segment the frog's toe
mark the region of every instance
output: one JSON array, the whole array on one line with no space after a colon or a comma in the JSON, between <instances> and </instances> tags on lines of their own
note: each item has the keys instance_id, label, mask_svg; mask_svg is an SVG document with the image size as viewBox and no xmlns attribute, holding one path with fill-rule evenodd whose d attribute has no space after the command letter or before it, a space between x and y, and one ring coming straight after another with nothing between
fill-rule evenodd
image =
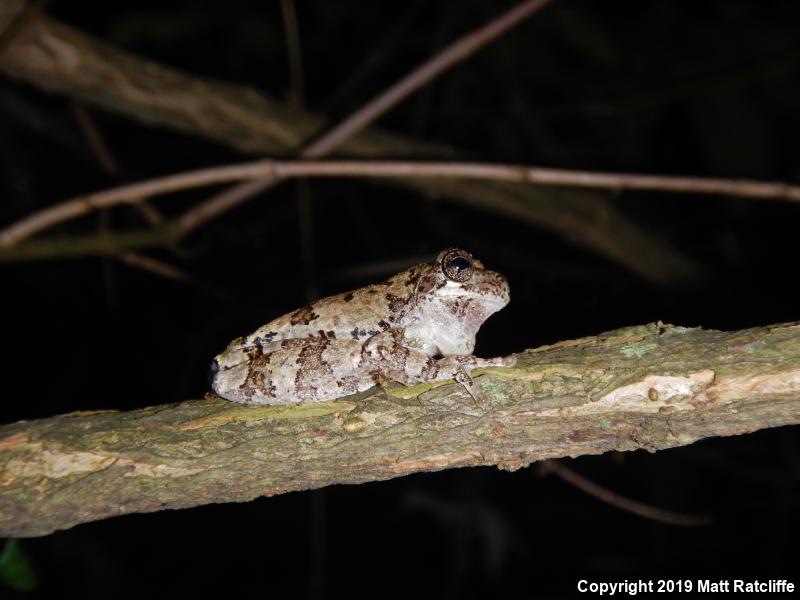
<instances>
[{"instance_id":1,"label":"frog's toe","mask_svg":"<svg viewBox=\"0 0 800 600\"><path fill-rule=\"evenodd\" d=\"M512 356L508 356L506 357L498 357L487 359L485 359L485 366L490 367L508 367L516 365L516 358Z\"/></svg>"},{"instance_id":2,"label":"frog's toe","mask_svg":"<svg viewBox=\"0 0 800 600\"><path fill-rule=\"evenodd\" d=\"M517 364L517 360L516 356L512 355L504 357L501 357L502 365L503 366L508 367L512 367L516 365Z\"/></svg>"}]
</instances>

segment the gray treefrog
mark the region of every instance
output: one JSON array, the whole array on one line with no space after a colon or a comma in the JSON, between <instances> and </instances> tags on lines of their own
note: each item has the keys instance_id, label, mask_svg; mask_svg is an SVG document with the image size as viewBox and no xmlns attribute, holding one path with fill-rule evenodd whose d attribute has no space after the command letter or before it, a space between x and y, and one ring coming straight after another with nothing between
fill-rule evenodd
<instances>
[{"instance_id":1,"label":"gray treefrog","mask_svg":"<svg viewBox=\"0 0 800 600\"><path fill-rule=\"evenodd\" d=\"M212 389L219 396L237 402L259 404L286 404L323 401L362 391L389 380L409 385L425 382L454 379L463 385L478 403L483 395L468 373L474 368L513 365L511 358L482 359L472 356L476 333L487 318L507 305L510 295L508 282L501 274L490 270L464 250L451 248L441 252L433 262L416 265L383 282L323 299L269 322L248 336L237 338L212 363Z\"/></svg>"}]
</instances>

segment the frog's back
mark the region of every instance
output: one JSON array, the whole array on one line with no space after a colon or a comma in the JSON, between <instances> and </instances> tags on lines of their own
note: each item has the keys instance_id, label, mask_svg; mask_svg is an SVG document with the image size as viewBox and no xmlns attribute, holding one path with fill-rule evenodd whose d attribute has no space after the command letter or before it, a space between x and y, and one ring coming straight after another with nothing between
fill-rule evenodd
<instances>
[{"instance_id":1,"label":"frog's back","mask_svg":"<svg viewBox=\"0 0 800 600\"><path fill-rule=\"evenodd\" d=\"M264 325L249 335L233 341L228 349L289 339L314 338L344 339L361 341L389 328L398 325L411 308L415 286L420 271L419 266L394 276L383 282L367 286L354 291L327 297L282 316Z\"/></svg>"}]
</instances>

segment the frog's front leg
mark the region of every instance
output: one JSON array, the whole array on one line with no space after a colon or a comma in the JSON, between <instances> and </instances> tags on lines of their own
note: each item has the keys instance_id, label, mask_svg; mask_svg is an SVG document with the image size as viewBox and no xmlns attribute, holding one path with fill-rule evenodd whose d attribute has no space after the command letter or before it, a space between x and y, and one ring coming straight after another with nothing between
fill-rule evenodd
<instances>
[{"instance_id":1,"label":"frog's front leg","mask_svg":"<svg viewBox=\"0 0 800 600\"><path fill-rule=\"evenodd\" d=\"M455 356L446 356L438 359L428 356L425 352L405 345L405 331L401 328L392 328L370 338L364 345L363 353L366 360L371 364L376 366L385 377L408 386L420 383L453 379L462 384L478 404L486 400L482 391L469 374L472 369L483 367L507 366L511 364L510 359L500 358L483 359L471 355Z\"/></svg>"}]
</instances>

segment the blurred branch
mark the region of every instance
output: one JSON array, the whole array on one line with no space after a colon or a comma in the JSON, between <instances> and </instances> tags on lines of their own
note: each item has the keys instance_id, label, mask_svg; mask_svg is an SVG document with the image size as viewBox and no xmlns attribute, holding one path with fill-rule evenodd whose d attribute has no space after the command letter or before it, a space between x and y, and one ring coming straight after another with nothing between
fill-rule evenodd
<instances>
[{"instance_id":1,"label":"blurred branch","mask_svg":"<svg viewBox=\"0 0 800 600\"><path fill-rule=\"evenodd\" d=\"M520 353L516 367L477 371L478 380L490 400L479 408L460 386L448 383L380 388L331 402L275 406L246 406L214 398L146 408L129 412L91 411L0 426L0 536L34 536L117 515L181 508L216 502L235 502L335 484L384 480L408 474L466 466L493 465L512 471L544 459L640 449L651 451L689 444L705 437L734 435L774 426L800 423L800 324L785 324L728 333L655 324L627 328Z\"/></svg>"},{"instance_id":2,"label":"blurred branch","mask_svg":"<svg viewBox=\"0 0 800 600\"><path fill-rule=\"evenodd\" d=\"M722 194L751 198L800 202L800 187L774 182L630 174L618 174L554 169L517 165L391 161L285 161L261 160L252 162L198 170L166 176L70 199L37 212L0 231L0 247L10 247L31 236L57 224L98 210L121 204L136 204L147 198L183 190L240 180L260 180L266 177L276 181L300 177L426 178L481 179L544 185L691 193Z\"/></svg>"},{"instance_id":3,"label":"blurred branch","mask_svg":"<svg viewBox=\"0 0 800 600\"><path fill-rule=\"evenodd\" d=\"M48 91L63 93L150 124L164 126L211 139L246 152L276 154L291 152L325 126L321 117L283 105L249 88L194 78L118 50L45 17L36 14L27 20L0 55L0 72ZM399 180L395 183L412 188L432 197L468 202L485 210L491 210L555 230L606 255L650 280L664 283L694 277L699 273L697 265L677 250L622 216L607 199L592 193L526 187L516 184L488 182L481 183ZM364 157L384 156L451 159L459 154L449 146L419 141L370 129L346 141L338 150L345 155ZM137 234L133 236L140 244L143 239Z\"/></svg>"},{"instance_id":4,"label":"blurred branch","mask_svg":"<svg viewBox=\"0 0 800 600\"><path fill-rule=\"evenodd\" d=\"M120 169L114 156L89 111L83 102L77 101L71 101L70 106L73 115L82 133L87 144L90 148L94 156L97 160L103 172L108 176L118 178L120 175Z\"/></svg>"},{"instance_id":5,"label":"blurred branch","mask_svg":"<svg viewBox=\"0 0 800 600\"><path fill-rule=\"evenodd\" d=\"M302 270L305 303L310 303L319 298L316 270L313 209L312 199L308 182L300 179L295 187L296 192L297 229ZM305 109L305 94L301 37L294 0L281 0L281 10L285 32L291 87L290 103L294 108Z\"/></svg>"},{"instance_id":6,"label":"blurred branch","mask_svg":"<svg viewBox=\"0 0 800 600\"><path fill-rule=\"evenodd\" d=\"M305 104L305 90L303 70L302 47L295 5L294 0L281 0L281 10L286 41L291 87L291 103L293 107L303 108Z\"/></svg>"},{"instance_id":7,"label":"blurred branch","mask_svg":"<svg viewBox=\"0 0 800 600\"><path fill-rule=\"evenodd\" d=\"M552 0L525 0L478 29L459 38L419 66L316 139L302 148L297 154L300 158L309 159L320 158L330 154L404 100L446 71L467 58L548 4ZM215 196L188 210L177 219L176 228L182 236L221 214L250 199L276 184L278 180L273 177L240 185Z\"/></svg>"},{"instance_id":8,"label":"blurred branch","mask_svg":"<svg viewBox=\"0 0 800 600\"><path fill-rule=\"evenodd\" d=\"M159 276L176 281L182 282L193 283L189 275L174 266L147 256L129 251L114 254L114 256L124 263L132 267L147 271Z\"/></svg>"},{"instance_id":9,"label":"blurred branch","mask_svg":"<svg viewBox=\"0 0 800 600\"><path fill-rule=\"evenodd\" d=\"M103 255L117 255L125 251L173 245L179 241L168 224L157 227L131 231L111 232L98 232L93 234L45 239L37 239L5 249L0 249L0 262L13 262L76 258Z\"/></svg>"},{"instance_id":10,"label":"blurred branch","mask_svg":"<svg viewBox=\"0 0 800 600\"><path fill-rule=\"evenodd\" d=\"M26 8L26 0L4 0L0 5L0 51L8 34L12 32L17 20L21 18Z\"/></svg>"},{"instance_id":11,"label":"blurred branch","mask_svg":"<svg viewBox=\"0 0 800 600\"><path fill-rule=\"evenodd\" d=\"M92 152L105 174L116 179L120 177L121 170L114 156L89 111L82 102L72 101L71 108L74 116ZM162 277L183 282L191 282L191 278L185 273L175 267L158 260L129 250L110 254L129 266L141 269ZM164 217L142 197L137 199L131 204L148 224L152 226L161 226L164 222ZM107 219L101 219L100 235L107 235L109 230L107 226Z\"/></svg>"},{"instance_id":12,"label":"blurred branch","mask_svg":"<svg viewBox=\"0 0 800 600\"><path fill-rule=\"evenodd\" d=\"M707 515L684 514L656 507L625 497L597 484L555 460L548 460L541 463L540 472L544 475L553 474L581 491L617 508L648 519L684 527L696 527L709 525L713 522L713 518Z\"/></svg>"}]
</instances>

